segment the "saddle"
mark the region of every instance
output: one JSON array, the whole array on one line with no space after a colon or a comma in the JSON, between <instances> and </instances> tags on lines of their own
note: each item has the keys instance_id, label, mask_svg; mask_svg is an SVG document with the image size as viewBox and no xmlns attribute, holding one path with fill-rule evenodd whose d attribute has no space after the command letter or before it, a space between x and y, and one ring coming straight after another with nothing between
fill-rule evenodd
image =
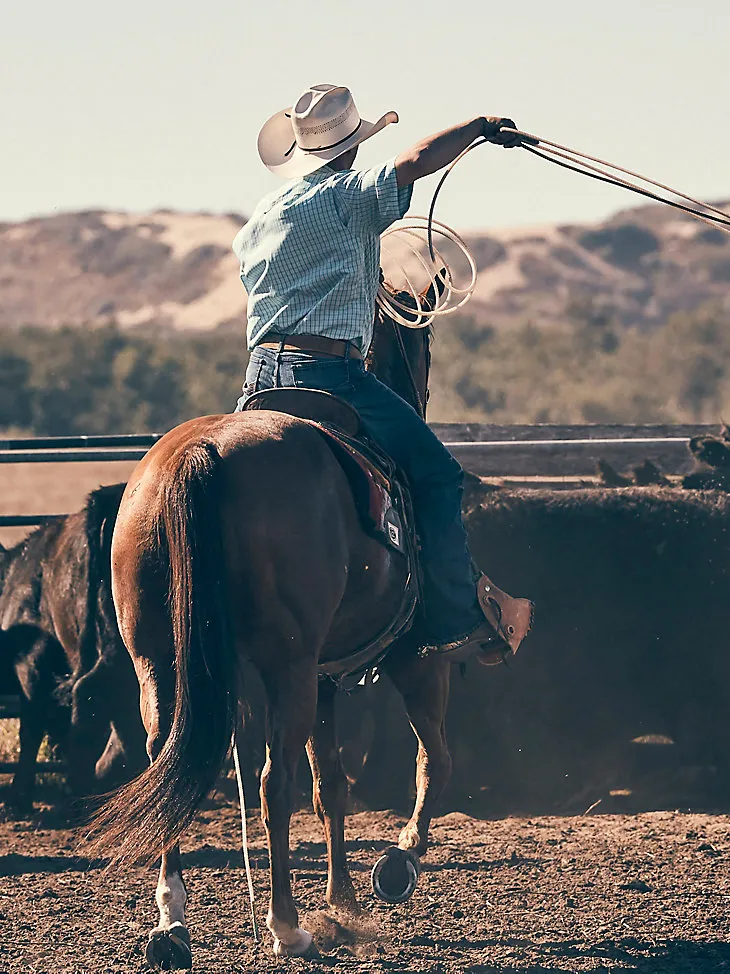
<instances>
[{"instance_id":1,"label":"saddle","mask_svg":"<svg viewBox=\"0 0 730 974\"><path fill-rule=\"evenodd\" d=\"M411 628L419 599L420 585L417 553L418 547L410 496L406 480L391 458L365 434L357 410L331 393L319 390L285 387L258 391L245 402L244 410L270 410L295 416L314 424L327 441L348 479L363 530L380 543L400 554L406 562L406 584L398 611L384 630L345 659L319 664L319 674L352 685L384 659L392 643Z\"/></svg>"}]
</instances>

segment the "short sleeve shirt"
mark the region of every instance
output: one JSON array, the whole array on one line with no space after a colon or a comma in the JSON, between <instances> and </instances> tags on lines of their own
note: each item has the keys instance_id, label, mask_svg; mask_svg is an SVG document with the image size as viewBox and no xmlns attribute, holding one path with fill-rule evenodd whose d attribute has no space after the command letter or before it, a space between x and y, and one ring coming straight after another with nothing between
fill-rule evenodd
<instances>
[{"instance_id":1,"label":"short sleeve shirt","mask_svg":"<svg viewBox=\"0 0 730 974\"><path fill-rule=\"evenodd\" d=\"M372 338L376 291L379 284L380 234L406 213L411 201L412 186L398 188L394 159L375 169L335 171L326 166L309 175L288 183L262 200L234 240L233 249L240 262L241 280L248 294L248 346L250 350L272 333L285 335L308 334L353 341L365 354Z\"/></svg>"}]
</instances>

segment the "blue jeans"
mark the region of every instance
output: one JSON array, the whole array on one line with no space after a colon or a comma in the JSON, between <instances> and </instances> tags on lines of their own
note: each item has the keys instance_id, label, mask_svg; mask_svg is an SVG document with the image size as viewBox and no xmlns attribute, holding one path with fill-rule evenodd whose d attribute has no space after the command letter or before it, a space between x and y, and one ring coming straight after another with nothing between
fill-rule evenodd
<instances>
[{"instance_id":1,"label":"blue jeans","mask_svg":"<svg viewBox=\"0 0 730 974\"><path fill-rule=\"evenodd\" d=\"M253 392L274 387L301 387L325 390L345 400L357 410L368 434L388 453L407 476L411 491L417 528L422 547L421 558L423 577L423 643L438 644L454 641L470 633L485 620L477 601L470 553L461 514L463 469L414 409L371 373L365 371L361 360L320 356L258 347L251 353L242 396L238 402L237 412Z\"/></svg>"}]
</instances>

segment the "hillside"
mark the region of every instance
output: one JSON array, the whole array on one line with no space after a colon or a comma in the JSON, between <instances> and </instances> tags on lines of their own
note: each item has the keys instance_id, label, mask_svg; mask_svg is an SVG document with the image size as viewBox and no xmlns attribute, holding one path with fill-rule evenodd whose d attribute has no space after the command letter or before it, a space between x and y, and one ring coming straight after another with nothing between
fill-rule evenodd
<instances>
[{"instance_id":1,"label":"hillside","mask_svg":"<svg viewBox=\"0 0 730 974\"><path fill-rule=\"evenodd\" d=\"M77 325L115 321L122 327L153 324L204 330L244 321L245 297L230 244L244 218L239 215L186 214L166 211L143 214L95 211L55 215L0 225L0 327ZM710 301L730 309L730 236L664 208L650 206L623 211L599 224L493 230L465 235L481 272L470 312L476 327L561 323L573 307L586 305L619 324L650 326L679 311L691 311Z\"/></svg>"},{"instance_id":2,"label":"hillside","mask_svg":"<svg viewBox=\"0 0 730 974\"><path fill-rule=\"evenodd\" d=\"M49 327L65 324L103 323L114 320L122 327L154 323L184 329L211 329L232 319L241 320L245 306L245 294L238 278L238 264L229 246L244 217L162 212L143 214L91 211L31 219L21 223L0 225L0 327L30 324Z\"/></svg>"}]
</instances>

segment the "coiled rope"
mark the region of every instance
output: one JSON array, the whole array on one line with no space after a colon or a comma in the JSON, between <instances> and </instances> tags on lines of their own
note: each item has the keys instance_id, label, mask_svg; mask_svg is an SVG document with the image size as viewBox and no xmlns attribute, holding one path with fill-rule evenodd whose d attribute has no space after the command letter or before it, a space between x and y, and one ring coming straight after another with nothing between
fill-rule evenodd
<instances>
[{"instance_id":1,"label":"coiled rope","mask_svg":"<svg viewBox=\"0 0 730 974\"><path fill-rule=\"evenodd\" d=\"M396 296L391 289L381 283L376 296L376 304L399 324L413 328L427 327L435 318L456 312L466 304L475 289L477 277L476 264L466 243L454 230L434 219L435 206L444 183L455 166L476 147L498 140L484 137L473 142L446 168L438 183L432 198L427 217L414 216L395 224L380 237L385 255L393 255L393 248L387 241L388 236L397 236L399 243L415 257L425 272L435 297L433 304L425 302L409 276L402 259L391 257L391 263L397 265L406 284L407 302ZM730 214L650 178L601 159L517 129L501 128L498 133L521 137L519 147L551 163L589 177L630 191L688 214L714 228L730 233ZM443 237L456 247L468 263L470 278L465 287L459 287L455 284L451 268L434 244L434 235ZM672 199L630 181L635 180L676 197ZM424 242L428 250L424 254Z\"/></svg>"},{"instance_id":2,"label":"coiled rope","mask_svg":"<svg viewBox=\"0 0 730 974\"><path fill-rule=\"evenodd\" d=\"M406 291L409 296L407 304L382 283L376 295L376 303L396 322L407 327L418 328L426 326L435 317L454 313L465 305L473 293L477 279L477 270L475 262L466 243L454 230L434 219L432 212L429 217L413 216L390 227L381 236L382 251L399 270L406 283ZM399 242L416 260L425 271L434 295L433 304L424 300L408 273L405 261L394 254L393 248L389 244L388 237L397 237ZM433 243L434 234L447 240L459 250L469 266L470 277L466 287L458 287L455 283L450 265ZM424 242L428 242L428 254L424 253Z\"/></svg>"}]
</instances>

